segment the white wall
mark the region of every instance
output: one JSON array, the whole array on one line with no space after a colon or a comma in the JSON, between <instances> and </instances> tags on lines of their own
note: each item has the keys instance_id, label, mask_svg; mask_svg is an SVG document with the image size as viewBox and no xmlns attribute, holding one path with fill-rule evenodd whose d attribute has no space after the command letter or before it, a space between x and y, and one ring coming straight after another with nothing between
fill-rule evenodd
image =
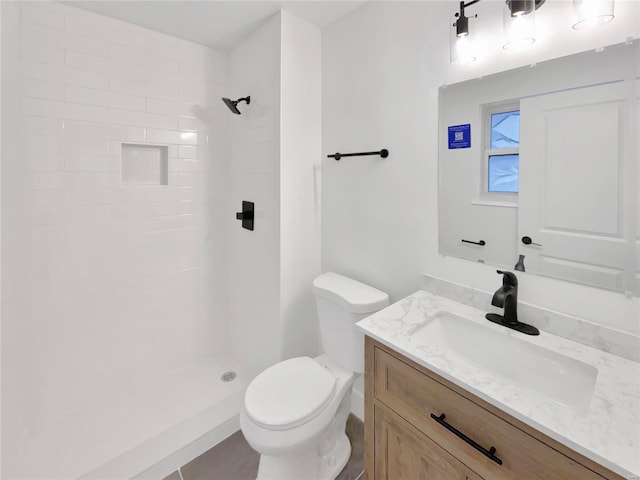
<instances>
[{"instance_id":1,"label":"white wall","mask_svg":"<svg viewBox=\"0 0 640 480\"><path fill-rule=\"evenodd\" d=\"M226 256L226 226L218 221L225 210L224 151L220 144L227 136L220 120L224 107L220 101L227 79L227 56L205 47L57 3L3 2L3 75L8 65L13 73L2 77L3 96L12 96L11 105L3 101L2 184L2 255L12 261L2 263L2 348L3 387L2 418L12 420L3 424L3 467L8 477L16 473L15 452L22 430L38 428L84 406L105 394L169 371L226 348ZM122 187L120 175L120 142L169 144L169 186Z\"/></svg>"},{"instance_id":2,"label":"white wall","mask_svg":"<svg viewBox=\"0 0 640 480\"><path fill-rule=\"evenodd\" d=\"M321 36L319 28L282 11L281 124L280 200L281 210L280 235L281 264L280 269L281 295L281 311L283 326L283 358L317 354L319 337L315 301L311 286L313 280L321 271L321 227L320 223L321 191Z\"/></svg>"},{"instance_id":3,"label":"white wall","mask_svg":"<svg viewBox=\"0 0 640 480\"><path fill-rule=\"evenodd\" d=\"M240 104L241 115L230 118L232 136L230 162L231 206L240 212L242 200L254 201L256 209L254 231L242 229L239 222L229 217L230 237L230 304L229 329L233 351L254 375L284 358L317 353L317 325L314 299L311 293L311 281L320 271L320 199L319 169L320 145L320 33L316 27L285 12L271 17L230 52L230 73L229 94L236 98L251 95L251 105Z\"/></svg>"},{"instance_id":4,"label":"white wall","mask_svg":"<svg viewBox=\"0 0 640 480\"><path fill-rule=\"evenodd\" d=\"M361 157L340 160L323 159L322 247L323 269L341 272L385 290L396 300L419 288L421 272L492 292L501 282L493 267L441 256L438 252L438 141L438 115L437 88L442 85L623 41L629 35L638 35L640 5L636 2L616 2L616 20L594 30L576 31L571 29L572 3L567 1L548 2L538 11L539 41L528 53L505 52L499 46L504 1L484 1L470 8L468 14L478 14L478 20L469 20L485 47L479 61L466 67L449 65L449 18L458 10L454 2L399 2L368 3L323 30L322 56L323 154L389 148L389 158ZM524 274L520 282L520 299L635 333L640 332L638 299L629 299L620 294Z\"/></svg>"},{"instance_id":5,"label":"white wall","mask_svg":"<svg viewBox=\"0 0 640 480\"><path fill-rule=\"evenodd\" d=\"M2 281L0 275L0 358L2 358L2 333L1 329L2 321ZM0 78L2 78L2 10L0 7ZM2 432L2 418L1 414L2 410L2 372L0 367L0 432ZM1 146L0 148L0 213L2 204L1 200L2 196L2 175L1 171L2 161L2 157ZM2 436L0 433L0 476L2 471ZM0 117L0 145L2 145L2 125L1 114ZM2 92L0 87L0 113L2 110ZM2 265L2 253L0 247L0 272ZM2 226L0 221L0 243L1 245L2 233Z\"/></svg>"},{"instance_id":6,"label":"white wall","mask_svg":"<svg viewBox=\"0 0 640 480\"><path fill-rule=\"evenodd\" d=\"M8 169L4 158L11 158L17 154L17 142L7 142L6 139L16 138L17 129L14 122L7 122L3 112L1 123L2 129L1 134L2 140L0 144L2 159L0 178L1 182L0 191L2 195L2 293L1 313L2 327L1 363L2 397L2 449L1 453L3 474L11 463L6 459L17 458L20 445L15 439L22 426L22 419L20 415L5 415L5 412L17 412L22 398L14 393L10 398L7 394L9 386L14 389L20 384L20 375L16 368L10 368L9 350L5 344L7 335L5 310L15 296L12 284L5 274L8 265L12 264L7 255L11 250L16 251L14 236L6 236L7 232L16 230L12 227L17 225L18 216L14 214L5 218L6 202L10 192L13 198L18 197L20 190L16 188L8 188L7 181L18 177ZM10 111L15 113L19 111L19 97L13 93L19 83L18 66L20 61L16 26L18 22L17 11L1 5L0 11L2 41L1 61L2 65L2 112Z\"/></svg>"}]
</instances>

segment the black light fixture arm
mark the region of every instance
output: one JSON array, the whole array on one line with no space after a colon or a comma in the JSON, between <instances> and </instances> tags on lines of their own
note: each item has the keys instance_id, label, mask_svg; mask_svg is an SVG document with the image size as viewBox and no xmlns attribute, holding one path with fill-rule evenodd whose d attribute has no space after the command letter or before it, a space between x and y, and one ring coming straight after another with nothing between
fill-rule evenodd
<instances>
[{"instance_id":1,"label":"black light fixture arm","mask_svg":"<svg viewBox=\"0 0 640 480\"><path fill-rule=\"evenodd\" d=\"M465 8L473 5L479 2L481 0L472 0L468 2L460 1L459 5L460 11L454 15L457 17L457 21L453 25L456 29L456 35L459 37L463 36L468 35L469 31L468 22L468 18L464 12ZM477 17L477 15L474 16Z\"/></svg>"},{"instance_id":2,"label":"black light fixture arm","mask_svg":"<svg viewBox=\"0 0 640 480\"><path fill-rule=\"evenodd\" d=\"M471 0L473 1L466 2L466 3L461 1L460 4L461 4L461 8L466 8L479 2L481 1L479 0Z\"/></svg>"}]
</instances>

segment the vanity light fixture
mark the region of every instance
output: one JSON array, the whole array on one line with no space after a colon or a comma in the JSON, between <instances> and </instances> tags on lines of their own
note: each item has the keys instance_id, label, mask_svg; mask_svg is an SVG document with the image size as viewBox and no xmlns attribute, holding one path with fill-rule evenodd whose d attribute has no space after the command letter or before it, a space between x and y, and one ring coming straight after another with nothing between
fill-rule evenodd
<instances>
[{"instance_id":1,"label":"vanity light fixture","mask_svg":"<svg viewBox=\"0 0 640 480\"><path fill-rule=\"evenodd\" d=\"M576 22L573 26L574 29L584 29L604 24L614 19L614 0L573 0L574 9L576 16Z\"/></svg>"},{"instance_id":2,"label":"vanity light fixture","mask_svg":"<svg viewBox=\"0 0 640 480\"><path fill-rule=\"evenodd\" d=\"M505 0L507 8L503 9L503 21L504 37L503 50L515 50L530 46L535 42L535 13L544 4L546 0ZM467 2L459 1L459 10L452 18L449 29L450 33L450 64L461 65L473 62L477 57L475 50L476 46L469 27L469 18L465 14L466 8L479 2L481 0L472 0ZM572 0L576 17L573 29L583 29L604 24L614 19L614 0Z\"/></svg>"},{"instance_id":3,"label":"vanity light fixture","mask_svg":"<svg viewBox=\"0 0 640 480\"><path fill-rule=\"evenodd\" d=\"M459 6L459 11L454 16L452 22L452 29L450 29L450 64L459 65L470 63L476 60L475 47L473 38L470 34L469 27L469 19L465 14L465 9L481 0L472 0L468 2L460 1Z\"/></svg>"}]
</instances>

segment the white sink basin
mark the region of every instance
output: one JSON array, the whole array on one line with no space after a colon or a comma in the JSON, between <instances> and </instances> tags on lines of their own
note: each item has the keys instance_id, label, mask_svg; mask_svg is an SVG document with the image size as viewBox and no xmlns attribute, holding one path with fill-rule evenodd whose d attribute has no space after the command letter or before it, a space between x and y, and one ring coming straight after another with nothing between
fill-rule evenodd
<instances>
[{"instance_id":1,"label":"white sink basin","mask_svg":"<svg viewBox=\"0 0 640 480\"><path fill-rule=\"evenodd\" d=\"M524 335L505 328L504 332L484 326L475 322L448 312L437 312L425 324L414 331L410 337L413 343L439 349L459 357L472 365L485 370L535 394L541 395L580 413L586 413L590 405L598 370L593 366L520 339L517 335Z\"/></svg>"}]
</instances>

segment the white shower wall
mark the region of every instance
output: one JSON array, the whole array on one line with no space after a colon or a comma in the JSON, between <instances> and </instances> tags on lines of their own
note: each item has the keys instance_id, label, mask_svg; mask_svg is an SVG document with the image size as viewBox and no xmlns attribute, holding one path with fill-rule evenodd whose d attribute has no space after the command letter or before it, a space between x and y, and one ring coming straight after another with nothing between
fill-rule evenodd
<instances>
[{"instance_id":1,"label":"white shower wall","mask_svg":"<svg viewBox=\"0 0 640 480\"><path fill-rule=\"evenodd\" d=\"M236 220L230 220L229 269L229 331L232 350L253 376L281 359L304 355L316 355L319 351L315 303L311 288L313 278L320 273L320 132L321 114L320 53L321 37L319 28L284 11L272 16L229 52L229 88L235 98L251 95L251 105L239 104L243 115L230 118L231 144L229 172L231 206L239 212L242 200L255 201L255 231L244 230Z\"/></svg>"},{"instance_id":2,"label":"white shower wall","mask_svg":"<svg viewBox=\"0 0 640 480\"><path fill-rule=\"evenodd\" d=\"M227 59L225 53L58 3L2 2L3 64L2 208L3 246L2 364L3 470L11 473L23 433L37 430L83 408L111 392L169 372L225 350L227 343L227 220L226 146L228 112L219 99L227 93ZM122 142L169 145L168 185L122 186L120 150Z\"/></svg>"},{"instance_id":3,"label":"white shower wall","mask_svg":"<svg viewBox=\"0 0 640 480\"><path fill-rule=\"evenodd\" d=\"M237 220L230 220L229 279L229 329L232 348L254 374L280 360L281 334L279 303L280 290L279 277L279 200L280 118L281 20L279 14L271 17L229 52L230 94L235 98L251 95L251 105L239 104L242 116L230 116L231 144L229 170L231 206L240 212L243 200L255 202L255 231L243 230Z\"/></svg>"}]
</instances>

